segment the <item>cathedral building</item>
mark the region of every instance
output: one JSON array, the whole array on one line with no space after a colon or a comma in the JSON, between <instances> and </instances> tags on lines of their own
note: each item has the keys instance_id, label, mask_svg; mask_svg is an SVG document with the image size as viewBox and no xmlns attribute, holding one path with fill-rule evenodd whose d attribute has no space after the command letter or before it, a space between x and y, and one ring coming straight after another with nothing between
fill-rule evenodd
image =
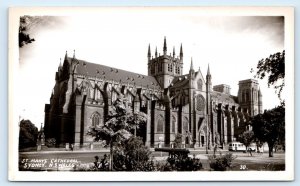
<instances>
[{"instance_id":1,"label":"cathedral building","mask_svg":"<svg viewBox=\"0 0 300 186\"><path fill-rule=\"evenodd\" d=\"M224 84L212 86L213 77L208 66L206 76L199 69L195 70L191 60L189 74L183 74L183 49L181 44L179 56L176 56L174 47L173 53L167 54L167 45L166 38L164 38L163 51L162 55L158 54L156 48L153 56L149 45L147 57L148 61L148 75L140 74L81 60L66 54L62 65L61 62L55 75L56 82L50 100L50 104L45 104L45 125L44 130L46 139L55 138L57 145L74 144L74 148L83 148L93 143L93 138L86 133L91 126L100 127L104 124L113 102L120 96L126 98L131 109L146 113L147 117L144 139L145 144L150 147L155 147L159 145L165 147L171 147L177 134L181 134L183 147L203 148L217 145L221 147L230 142L235 141L238 135L249 128L247 124L249 117L263 112L262 107L262 96L257 80L251 79L239 81L239 90L237 96L231 95L230 86Z\"/></svg>"}]
</instances>

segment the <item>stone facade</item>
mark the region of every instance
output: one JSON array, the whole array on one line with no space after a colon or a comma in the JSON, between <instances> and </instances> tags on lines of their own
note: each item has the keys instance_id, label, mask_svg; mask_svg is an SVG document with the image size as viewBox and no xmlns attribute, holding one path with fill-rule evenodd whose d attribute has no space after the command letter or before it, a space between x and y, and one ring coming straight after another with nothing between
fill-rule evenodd
<instances>
[{"instance_id":1,"label":"stone facade","mask_svg":"<svg viewBox=\"0 0 300 186\"><path fill-rule=\"evenodd\" d=\"M164 38L163 55L158 54L156 48L154 58L151 54L150 44L148 50L148 76L88 62L71 57L66 54L63 63L59 65L58 70L55 75L56 82L50 100L50 104L45 104L45 133L46 139L55 138L57 143L62 146L68 143L74 144L74 148L82 148L92 143L93 139L86 134L90 126L100 127L104 123L113 102L120 96L128 100L128 107L146 113L148 117L143 138L147 146L156 147L160 144L166 147L171 146L174 141L176 134L181 133L183 137L182 144L186 147L201 148L217 144L221 146L235 140L238 134L247 129L246 123L251 116L262 112L262 96L257 81L252 79L240 81L238 96L230 95L230 86L222 84L212 87L212 76L208 67L205 79L200 69L195 72L192 61L188 74L183 75L183 50L181 44L179 56L177 58L173 48L173 54L167 55L167 42Z\"/></svg>"}]
</instances>

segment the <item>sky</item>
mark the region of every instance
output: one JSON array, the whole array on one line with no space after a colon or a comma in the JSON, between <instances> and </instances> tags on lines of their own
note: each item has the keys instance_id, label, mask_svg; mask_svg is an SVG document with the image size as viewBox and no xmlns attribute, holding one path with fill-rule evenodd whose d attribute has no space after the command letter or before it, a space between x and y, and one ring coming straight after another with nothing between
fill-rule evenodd
<instances>
[{"instance_id":1,"label":"sky","mask_svg":"<svg viewBox=\"0 0 300 186\"><path fill-rule=\"evenodd\" d=\"M199 67L204 77L209 63L213 85L224 84L230 85L232 95L237 95L238 89L238 81L253 78L254 74L250 72L251 68L255 69L258 61L274 53L284 51L284 17L272 16L214 16L210 14L206 16L194 10L182 9L181 11L170 9L161 9L157 10L141 8L127 8L114 10L110 9L84 14L77 14L70 16L42 16L35 17L29 26L28 32L35 41L19 49L19 75L22 81L19 85L20 90L23 90L18 103L21 118L29 119L37 126L44 122L44 105L50 102L50 96L55 83L55 75L61 59L63 59L67 50L69 56L73 56L75 51L76 58L117 68L147 75L147 57L148 47L150 43L152 56L157 46L158 53L163 53L163 40L166 35L168 53L172 52L175 46L176 57L179 53L180 45L182 43L184 59L183 73L185 74L189 72L191 58L193 58L193 65L196 71ZM259 80L261 91L263 95L263 109L271 109L280 103L273 87L268 88L266 80Z\"/></svg>"}]
</instances>

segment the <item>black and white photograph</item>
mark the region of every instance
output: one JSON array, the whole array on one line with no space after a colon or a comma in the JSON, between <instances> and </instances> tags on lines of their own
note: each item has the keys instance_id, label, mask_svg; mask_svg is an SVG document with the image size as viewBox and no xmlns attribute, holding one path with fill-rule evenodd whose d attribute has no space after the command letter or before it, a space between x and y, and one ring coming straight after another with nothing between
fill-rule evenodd
<instances>
[{"instance_id":1,"label":"black and white photograph","mask_svg":"<svg viewBox=\"0 0 300 186\"><path fill-rule=\"evenodd\" d=\"M286 181L294 179L294 9L290 7L116 7L72 8L22 7L9 9L9 179L13 181L255 181L259 180Z\"/></svg>"}]
</instances>

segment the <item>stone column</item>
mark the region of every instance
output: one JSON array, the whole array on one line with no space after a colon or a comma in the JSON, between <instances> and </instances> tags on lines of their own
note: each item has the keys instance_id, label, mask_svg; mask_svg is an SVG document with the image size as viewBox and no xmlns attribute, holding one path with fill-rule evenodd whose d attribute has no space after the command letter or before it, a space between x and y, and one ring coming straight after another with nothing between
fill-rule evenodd
<instances>
[{"instance_id":1,"label":"stone column","mask_svg":"<svg viewBox=\"0 0 300 186\"><path fill-rule=\"evenodd\" d=\"M146 110L147 114L146 133L146 143L145 145L149 147L150 147L151 139L151 100L147 100L147 104L146 102L147 108L147 112Z\"/></svg>"}]
</instances>

